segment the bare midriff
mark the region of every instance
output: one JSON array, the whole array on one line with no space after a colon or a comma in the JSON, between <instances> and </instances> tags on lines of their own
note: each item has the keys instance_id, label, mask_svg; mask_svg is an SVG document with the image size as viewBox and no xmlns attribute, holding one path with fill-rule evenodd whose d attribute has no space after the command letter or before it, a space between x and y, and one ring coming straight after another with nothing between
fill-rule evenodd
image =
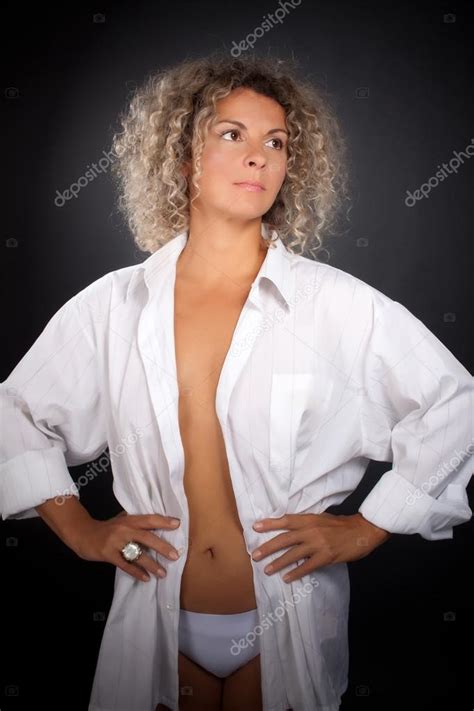
<instances>
[{"instance_id":1,"label":"bare midriff","mask_svg":"<svg viewBox=\"0 0 474 711\"><path fill-rule=\"evenodd\" d=\"M185 281L177 278L175 289L175 311L174 320L176 357L179 391L179 426L185 457L184 478L183 482L189 508L189 536L187 556L181 580L180 605L183 610L217 614L229 614L247 611L256 607L251 559L247 551L234 494L221 427L215 410L216 390L223 364L232 339L233 333L250 288L242 289L237 293L224 289L204 292L191 287Z\"/></svg>"}]
</instances>

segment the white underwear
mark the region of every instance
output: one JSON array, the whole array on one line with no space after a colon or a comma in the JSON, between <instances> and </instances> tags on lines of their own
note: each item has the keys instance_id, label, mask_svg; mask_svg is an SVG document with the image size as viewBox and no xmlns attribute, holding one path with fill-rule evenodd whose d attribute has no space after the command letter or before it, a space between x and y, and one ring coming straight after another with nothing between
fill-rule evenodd
<instances>
[{"instance_id":1,"label":"white underwear","mask_svg":"<svg viewBox=\"0 0 474 711\"><path fill-rule=\"evenodd\" d=\"M255 609L235 614L213 614L196 612L180 609L179 628L179 651L194 662L217 677L224 678L228 676L260 653L259 635L254 632L259 622L257 607Z\"/></svg>"}]
</instances>

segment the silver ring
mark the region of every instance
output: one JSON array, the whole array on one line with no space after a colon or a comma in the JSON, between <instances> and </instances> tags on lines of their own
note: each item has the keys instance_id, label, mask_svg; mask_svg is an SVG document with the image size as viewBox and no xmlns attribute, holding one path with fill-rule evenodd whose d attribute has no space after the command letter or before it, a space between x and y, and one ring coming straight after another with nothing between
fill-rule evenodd
<instances>
[{"instance_id":1,"label":"silver ring","mask_svg":"<svg viewBox=\"0 0 474 711\"><path fill-rule=\"evenodd\" d=\"M143 551L141 547L138 543L134 541L130 541L122 548L121 553L123 558L128 562L135 562L139 558Z\"/></svg>"}]
</instances>

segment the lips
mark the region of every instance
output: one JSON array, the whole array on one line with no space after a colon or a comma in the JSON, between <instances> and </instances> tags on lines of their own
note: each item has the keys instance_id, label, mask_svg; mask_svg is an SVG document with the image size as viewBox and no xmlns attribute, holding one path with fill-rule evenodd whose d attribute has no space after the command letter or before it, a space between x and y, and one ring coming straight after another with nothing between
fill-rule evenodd
<instances>
[{"instance_id":1,"label":"lips","mask_svg":"<svg viewBox=\"0 0 474 711\"><path fill-rule=\"evenodd\" d=\"M258 192L266 190L265 189L261 183L250 181L242 181L244 182L234 183L237 185L241 187L250 191L254 191Z\"/></svg>"}]
</instances>

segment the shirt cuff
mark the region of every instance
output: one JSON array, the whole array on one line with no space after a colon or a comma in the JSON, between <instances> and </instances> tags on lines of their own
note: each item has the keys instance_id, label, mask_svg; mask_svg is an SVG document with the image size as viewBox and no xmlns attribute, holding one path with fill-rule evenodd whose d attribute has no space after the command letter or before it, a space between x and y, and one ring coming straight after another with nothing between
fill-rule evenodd
<instances>
[{"instance_id":1,"label":"shirt cuff","mask_svg":"<svg viewBox=\"0 0 474 711\"><path fill-rule=\"evenodd\" d=\"M364 500L358 510L366 520L391 533L408 534L418 533L426 540L453 539L453 527L472 518L472 512L469 506L465 487L450 483L436 500L391 469L383 475Z\"/></svg>"},{"instance_id":2,"label":"shirt cuff","mask_svg":"<svg viewBox=\"0 0 474 711\"><path fill-rule=\"evenodd\" d=\"M68 470L62 450L54 446L46 449L30 450L7 461L0 466L0 502L2 518L23 519L39 517L39 513L34 508L49 499L73 494L79 499L78 489Z\"/></svg>"}]
</instances>

